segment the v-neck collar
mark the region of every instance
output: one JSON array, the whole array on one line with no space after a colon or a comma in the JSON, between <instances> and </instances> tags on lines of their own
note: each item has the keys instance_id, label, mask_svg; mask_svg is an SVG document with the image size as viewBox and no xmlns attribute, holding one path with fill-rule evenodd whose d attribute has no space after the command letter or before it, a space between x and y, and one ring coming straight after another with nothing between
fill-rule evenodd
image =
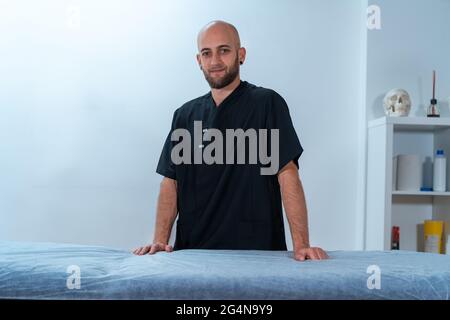
<instances>
[{"instance_id":1,"label":"v-neck collar","mask_svg":"<svg viewBox=\"0 0 450 320\"><path fill-rule=\"evenodd\" d=\"M243 90L247 85L247 82L241 80L239 85L221 102L219 106L216 106L215 102L212 96L212 92L210 91L208 95L211 107L214 109L212 110L218 111L224 108L230 101L234 100L235 97L238 97Z\"/></svg>"}]
</instances>

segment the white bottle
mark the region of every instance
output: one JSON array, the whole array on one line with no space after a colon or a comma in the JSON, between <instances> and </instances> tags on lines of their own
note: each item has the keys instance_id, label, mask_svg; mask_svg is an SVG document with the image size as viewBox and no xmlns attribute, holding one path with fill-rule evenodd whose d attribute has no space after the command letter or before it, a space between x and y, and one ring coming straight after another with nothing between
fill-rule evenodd
<instances>
[{"instance_id":1,"label":"white bottle","mask_svg":"<svg viewBox=\"0 0 450 320\"><path fill-rule=\"evenodd\" d=\"M450 235L447 236L446 250L446 254L449 255L450 255Z\"/></svg>"},{"instance_id":2,"label":"white bottle","mask_svg":"<svg viewBox=\"0 0 450 320\"><path fill-rule=\"evenodd\" d=\"M433 174L433 191L441 192L445 192L446 190L446 159L443 150L437 150L436 155L434 159Z\"/></svg>"}]
</instances>

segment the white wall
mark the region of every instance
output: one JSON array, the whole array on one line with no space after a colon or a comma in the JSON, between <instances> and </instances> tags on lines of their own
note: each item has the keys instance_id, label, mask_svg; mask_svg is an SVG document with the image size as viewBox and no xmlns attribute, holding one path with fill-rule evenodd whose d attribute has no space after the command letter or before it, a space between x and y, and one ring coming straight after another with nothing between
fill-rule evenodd
<instances>
[{"instance_id":1,"label":"white wall","mask_svg":"<svg viewBox=\"0 0 450 320\"><path fill-rule=\"evenodd\" d=\"M298 0L283 1L239 0L206 2L198 0L142 1L81 1L42 0L38 2L22 1L2 1L0 5L0 166L0 239L69 242L106 245L129 248L142 244L152 237L157 194L161 177L154 173L163 142L168 131L173 111L187 100L206 93L209 89L194 60L196 32L212 19L225 19L235 24L248 51L247 61L242 70L242 78L255 84L275 89L287 99L298 134L305 150L300 169L309 208L311 243L329 249L353 249L361 247L363 178L359 173L363 170L365 110L363 106L365 77L365 15L366 1ZM77 28L76 9L80 9L80 24Z\"/></svg>"},{"instance_id":2,"label":"white wall","mask_svg":"<svg viewBox=\"0 0 450 320\"><path fill-rule=\"evenodd\" d=\"M449 116L450 78L450 24L449 20L450 12L450 0L369 0L369 4L376 4L380 7L382 26L381 30L368 31L367 78L367 116L369 120L384 116L382 100L387 91L393 88L403 88L408 91L411 96L413 105L410 116L425 116L427 107L432 96L432 69L437 70L437 97L443 116Z\"/></svg>"}]
</instances>

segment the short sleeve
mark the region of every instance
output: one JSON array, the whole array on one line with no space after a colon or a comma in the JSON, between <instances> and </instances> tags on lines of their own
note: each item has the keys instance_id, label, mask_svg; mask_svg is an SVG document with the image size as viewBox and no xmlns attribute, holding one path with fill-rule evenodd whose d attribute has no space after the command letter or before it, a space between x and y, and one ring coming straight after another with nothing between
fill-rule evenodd
<instances>
[{"instance_id":1,"label":"short sleeve","mask_svg":"<svg viewBox=\"0 0 450 320\"><path fill-rule=\"evenodd\" d=\"M156 171L160 175L176 180L176 165L172 162L171 155L172 149L175 143L171 141L171 137L172 133L176 128L177 111L176 110L173 116L171 129L169 133L166 138L159 160Z\"/></svg>"},{"instance_id":2,"label":"short sleeve","mask_svg":"<svg viewBox=\"0 0 450 320\"><path fill-rule=\"evenodd\" d=\"M303 152L303 148L299 140L291 119L288 106L285 100L277 93L273 92L269 109L268 119L267 120L269 129L279 129L279 170L280 170L291 161L294 161L295 165L299 168L298 160Z\"/></svg>"}]
</instances>

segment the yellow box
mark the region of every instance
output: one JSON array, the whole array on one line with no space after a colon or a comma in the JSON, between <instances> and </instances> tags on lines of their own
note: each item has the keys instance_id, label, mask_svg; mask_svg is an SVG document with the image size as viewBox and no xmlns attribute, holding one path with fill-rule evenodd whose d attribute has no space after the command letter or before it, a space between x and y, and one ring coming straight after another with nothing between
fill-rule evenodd
<instances>
[{"instance_id":1,"label":"yellow box","mask_svg":"<svg viewBox=\"0 0 450 320\"><path fill-rule=\"evenodd\" d=\"M443 249L442 242L443 244L444 223L443 221L433 220L426 220L424 223L424 234L425 248L425 252L434 253L443 253Z\"/></svg>"}]
</instances>

